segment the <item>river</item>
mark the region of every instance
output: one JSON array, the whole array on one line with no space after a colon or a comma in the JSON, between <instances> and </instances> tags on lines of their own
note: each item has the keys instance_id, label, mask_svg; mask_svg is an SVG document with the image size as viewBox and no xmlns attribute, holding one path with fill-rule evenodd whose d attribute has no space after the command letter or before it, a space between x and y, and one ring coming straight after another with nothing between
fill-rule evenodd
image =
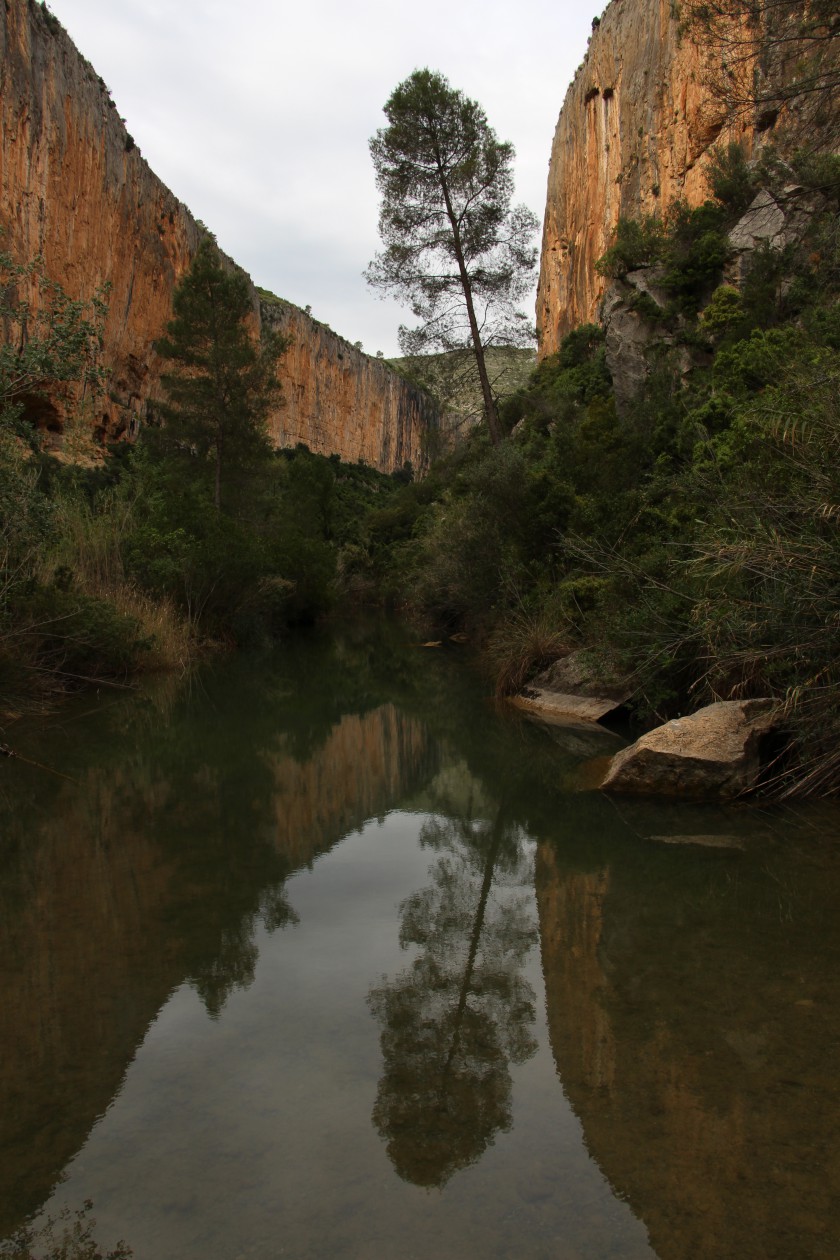
<instances>
[{"instance_id":1,"label":"river","mask_svg":"<svg viewBox=\"0 0 840 1260\"><path fill-rule=\"evenodd\" d=\"M393 626L357 626L288 643L271 655L214 662L187 680L166 679L138 693L81 696L49 720L22 720L4 734L22 758L0 764L0 1238L31 1220L43 1243L47 1221L92 1199L93 1233L103 1249L124 1238L138 1260L427 1260L836 1260L840 1253L840 808L657 806L576 790L581 760L610 749L612 737L546 730L496 706L457 645L423 650Z\"/></svg>"}]
</instances>

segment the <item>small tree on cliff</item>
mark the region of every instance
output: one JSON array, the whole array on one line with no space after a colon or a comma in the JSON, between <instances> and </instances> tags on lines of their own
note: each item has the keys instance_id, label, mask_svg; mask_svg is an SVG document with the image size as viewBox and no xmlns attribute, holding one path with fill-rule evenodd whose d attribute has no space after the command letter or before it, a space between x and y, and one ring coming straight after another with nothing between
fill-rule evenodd
<instances>
[{"instance_id":1,"label":"small tree on cliff","mask_svg":"<svg viewBox=\"0 0 840 1260\"><path fill-rule=\"evenodd\" d=\"M174 368L161 378L168 399L160 408L165 425L160 439L170 453L179 454L212 480L215 510L222 510L223 487L264 463L270 452L266 423L270 407L279 401L280 390L275 366L287 343L277 335L264 336L258 344L247 327L254 310L245 275L224 267L214 242L204 239L187 274L176 289L173 300L174 317L167 326L167 334L155 348Z\"/></svg>"},{"instance_id":2,"label":"small tree on cliff","mask_svg":"<svg viewBox=\"0 0 840 1260\"><path fill-rule=\"evenodd\" d=\"M529 288L537 257L532 241L538 220L523 206L511 208L513 146L499 142L479 104L453 88L441 74L419 69L395 89L384 108L389 124L371 139L370 147L382 202L378 229L386 249L372 261L365 275L371 285L405 300L422 323L415 329L400 328L400 344L404 354L418 354L434 349L449 351L470 347L474 355L488 428L494 445L503 437L486 361L486 349L492 345L522 345L534 340L527 319L516 307Z\"/></svg>"}]
</instances>

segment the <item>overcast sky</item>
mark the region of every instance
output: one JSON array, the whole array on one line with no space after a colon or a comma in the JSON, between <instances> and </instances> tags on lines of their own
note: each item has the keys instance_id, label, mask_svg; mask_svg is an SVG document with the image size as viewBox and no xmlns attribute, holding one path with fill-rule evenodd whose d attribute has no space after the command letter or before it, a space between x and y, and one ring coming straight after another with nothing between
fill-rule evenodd
<instances>
[{"instance_id":1,"label":"overcast sky","mask_svg":"<svg viewBox=\"0 0 840 1260\"><path fill-rule=\"evenodd\" d=\"M542 218L552 136L566 89L585 52L592 18L600 8L559 0L420 0L410 5L397 0L81 0L48 0L48 5L111 90L118 109L152 169L215 234L221 247L250 273L255 283L305 307L351 341L361 340L367 353L397 354L397 327L411 315L367 288L361 274L378 248L378 201L368 147L368 139L385 123L382 107L396 85L418 67L429 66L482 105L496 134L516 147L516 197Z\"/></svg>"}]
</instances>

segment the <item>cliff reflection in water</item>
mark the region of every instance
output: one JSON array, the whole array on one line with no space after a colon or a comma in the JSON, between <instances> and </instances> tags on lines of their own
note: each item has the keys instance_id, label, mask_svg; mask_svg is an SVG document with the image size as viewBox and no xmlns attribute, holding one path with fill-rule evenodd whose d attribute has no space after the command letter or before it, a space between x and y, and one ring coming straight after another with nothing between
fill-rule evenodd
<instances>
[{"instance_id":1,"label":"cliff reflection in water","mask_svg":"<svg viewBox=\"0 0 840 1260\"><path fill-rule=\"evenodd\" d=\"M276 930L296 921L283 889L286 877L333 846L345 834L419 790L436 768L437 749L423 725L389 705L313 719L302 705L289 705L287 686L261 678L257 690L244 674L190 695L174 694L150 706L118 705L82 739L70 713L40 745L40 760L61 767L78 780L78 787L19 766L0 804L0 993L3 1105L0 1114L0 1238L43 1202L99 1116L105 1112L151 1022L174 989L188 981L197 990L212 1017L219 1013L232 989L250 984L257 959L256 926Z\"/></svg>"},{"instance_id":2,"label":"cliff reflection in water","mask_svg":"<svg viewBox=\"0 0 840 1260\"><path fill-rule=\"evenodd\" d=\"M660 1260L727 1255L747 1260L835 1260L840 1253L840 1157L836 1073L840 1028L840 921L832 892L837 876L837 847L813 833L761 846L761 852L716 852L657 845L635 846L589 868L567 864L561 849L545 842L537 851L536 880L550 1038L561 1082L583 1125L587 1146L615 1188L646 1226Z\"/></svg>"},{"instance_id":3,"label":"cliff reflection in water","mask_svg":"<svg viewBox=\"0 0 840 1260\"><path fill-rule=\"evenodd\" d=\"M529 911L527 891L532 881L532 865L523 855L521 834L498 807L492 820L439 818L428 821L421 834L421 843L441 855L431 869L432 883L409 897L401 906L400 946L419 950L411 965L370 992L369 1007L382 1025L381 1043L384 1065L372 1118L402 1179L423 1186L441 1186L458 1170L478 1160L497 1134L511 1125L511 1065L525 1062L534 1052L535 993L520 971L537 935Z\"/></svg>"}]
</instances>

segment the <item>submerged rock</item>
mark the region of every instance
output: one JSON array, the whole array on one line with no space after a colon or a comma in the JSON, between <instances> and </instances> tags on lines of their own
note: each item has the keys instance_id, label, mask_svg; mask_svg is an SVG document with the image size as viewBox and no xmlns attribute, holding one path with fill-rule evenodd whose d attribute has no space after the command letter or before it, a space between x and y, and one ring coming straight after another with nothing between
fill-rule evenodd
<instances>
[{"instance_id":1,"label":"submerged rock","mask_svg":"<svg viewBox=\"0 0 840 1260\"><path fill-rule=\"evenodd\" d=\"M776 725L778 711L774 701L766 699L714 703L689 716L671 721L645 735L615 756L601 786L610 792L704 799L728 799L744 793L756 785L760 768L759 750L761 738Z\"/></svg>"}]
</instances>

